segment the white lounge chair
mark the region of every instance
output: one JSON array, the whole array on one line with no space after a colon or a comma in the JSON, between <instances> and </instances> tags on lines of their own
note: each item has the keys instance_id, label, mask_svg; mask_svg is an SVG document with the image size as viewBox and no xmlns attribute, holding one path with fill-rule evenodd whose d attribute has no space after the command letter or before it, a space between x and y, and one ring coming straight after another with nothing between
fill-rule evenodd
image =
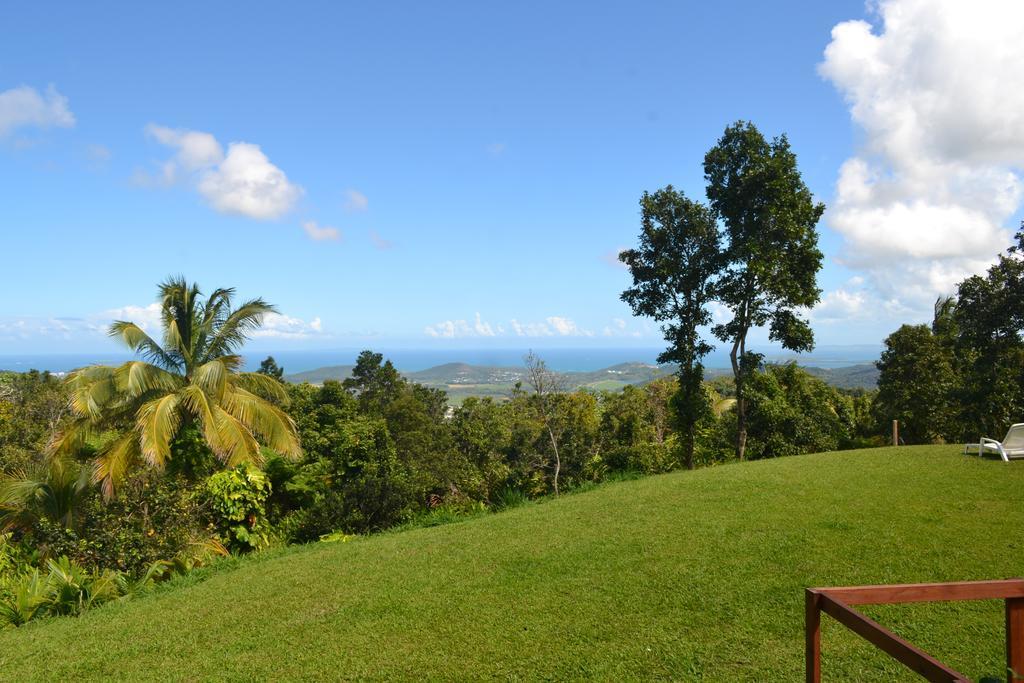
<instances>
[{"instance_id":1,"label":"white lounge chair","mask_svg":"<svg viewBox=\"0 0 1024 683\"><path fill-rule=\"evenodd\" d=\"M977 447L979 457L987 451L997 453L1005 463L1014 458L1024 458L1024 423L1012 424L1002 442L982 436L978 444L965 444L964 454L968 453L969 448Z\"/></svg>"}]
</instances>

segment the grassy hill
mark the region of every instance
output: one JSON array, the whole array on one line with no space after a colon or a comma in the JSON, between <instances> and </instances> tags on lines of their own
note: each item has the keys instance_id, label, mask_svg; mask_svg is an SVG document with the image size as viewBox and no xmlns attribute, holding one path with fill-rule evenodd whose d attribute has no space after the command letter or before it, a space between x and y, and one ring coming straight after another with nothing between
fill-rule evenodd
<instances>
[{"instance_id":1,"label":"grassy hill","mask_svg":"<svg viewBox=\"0 0 1024 683\"><path fill-rule=\"evenodd\" d=\"M954 446L868 450L787 458L684 472L602 486L595 490L449 525L292 549L247 560L195 584L170 588L132 602L100 608L77 619L50 620L0 634L0 678L7 680L62 679L483 679L650 678L734 680L799 680L802 676L803 588L809 586L999 578L1024 575L1024 467L960 456ZM1003 676L1003 622L1001 603L940 603L869 609L875 617L972 677ZM823 635L826 680L917 680L834 622L825 621Z\"/></svg>"}]
</instances>

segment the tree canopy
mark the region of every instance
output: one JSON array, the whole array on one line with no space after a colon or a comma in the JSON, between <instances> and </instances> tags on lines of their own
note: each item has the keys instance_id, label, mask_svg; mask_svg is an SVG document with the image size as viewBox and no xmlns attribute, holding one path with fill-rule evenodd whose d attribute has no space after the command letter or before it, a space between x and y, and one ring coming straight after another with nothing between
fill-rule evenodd
<instances>
[{"instance_id":1,"label":"tree canopy","mask_svg":"<svg viewBox=\"0 0 1024 683\"><path fill-rule=\"evenodd\" d=\"M752 123L740 121L728 127L718 142L705 156L704 169L708 201L724 224L726 237L725 266L717 286L717 299L732 312L732 319L713 328L714 336L731 345L730 356L736 384L738 425L736 449L737 457L743 459L747 433L745 380L762 358L747 351L746 339L751 328L769 326L770 339L795 352L813 349L813 332L799 311L813 306L821 298L816 279L824 258L817 245L817 224L825 207L815 200L803 181L785 134L768 141Z\"/></svg>"}]
</instances>

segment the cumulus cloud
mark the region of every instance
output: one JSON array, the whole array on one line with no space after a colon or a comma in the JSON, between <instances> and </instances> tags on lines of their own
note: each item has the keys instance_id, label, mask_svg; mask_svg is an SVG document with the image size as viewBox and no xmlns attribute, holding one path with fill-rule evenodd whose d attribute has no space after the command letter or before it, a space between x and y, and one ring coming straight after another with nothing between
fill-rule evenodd
<instances>
[{"instance_id":1,"label":"cumulus cloud","mask_svg":"<svg viewBox=\"0 0 1024 683\"><path fill-rule=\"evenodd\" d=\"M0 92L0 138L5 137L18 128L29 127L41 128L60 127L73 127L77 121L68 106L68 99L59 93L51 84L43 93L29 86L21 86Z\"/></svg>"},{"instance_id":2,"label":"cumulus cloud","mask_svg":"<svg viewBox=\"0 0 1024 683\"><path fill-rule=\"evenodd\" d=\"M533 337L552 336L553 332L545 323L521 323L515 318L510 321L511 328L516 335L522 337Z\"/></svg>"},{"instance_id":3,"label":"cumulus cloud","mask_svg":"<svg viewBox=\"0 0 1024 683\"><path fill-rule=\"evenodd\" d=\"M424 327L424 333L428 336L435 338L498 337L506 336L506 327L500 323L494 325L482 319L481 313L476 313L472 322L462 319L447 320ZM590 337L595 335L592 331L580 327L572 320L566 317L552 316L547 318L542 322L521 322L515 318L509 321L508 329L512 335L523 337L540 337L569 336Z\"/></svg>"},{"instance_id":4,"label":"cumulus cloud","mask_svg":"<svg viewBox=\"0 0 1024 683\"><path fill-rule=\"evenodd\" d=\"M0 317L0 340L22 341L47 338L68 340L105 337L113 321L120 320L134 323L158 341L162 342L161 306L158 302L142 306L132 304L88 314L83 317ZM308 322L300 318L274 313L264 316L262 328L253 332L252 336L258 338L302 339L326 336L321 317L315 317Z\"/></svg>"},{"instance_id":5,"label":"cumulus cloud","mask_svg":"<svg viewBox=\"0 0 1024 683\"><path fill-rule=\"evenodd\" d=\"M303 229L309 238L314 241L337 241L341 239L341 233L337 228L329 226L320 226L314 221L307 221L302 224Z\"/></svg>"},{"instance_id":6,"label":"cumulus cloud","mask_svg":"<svg viewBox=\"0 0 1024 683\"><path fill-rule=\"evenodd\" d=\"M368 199L366 195L354 189L350 188L345 191L345 195L344 210L351 212L362 212L368 210Z\"/></svg>"},{"instance_id":7,"label":"cumulus cloud","mask_svg":"<svg viewBox=\"0 0 1024 683\"><path fill-rule=\"evenodd\" d=\"M568 318L555 316L546 318L547 322L558 336L593 336L593 332L581 328L572 320Z\"/></svg>"},{"instance_id":8,"label":"cumulus cloud","mask_svg":"<svg viewBox=\"0 0 1024 683\"><path fill-rule=\"evenodd\" d=\"M272 313L265 315L261 328L253 332L252 336L256 338L303 339L323 334L323 327L321 319L317 316L308 322L302 319L278 313Z\"/></svg>"},{"instance_id":9,"label":"cumulus cloud","mask_svg":"<svg viewBox=\"0 0 1024 683\"><path fill-rule=\"evenodd\" d=\"M162 330L161 311L161 305L155 302L145 306L129 305L105 311L97 317L101 319L104 330L110 322L117 320L134 323L148 333Z\"/></svg>"},{"instance_id":10,"label":"cumulus cloud","mask_svg":"<svg viewBox=\"0 0 1024 683\"><path fill-rule=\"evenodd\" d=\"M424 331L428 336L438 338L492 337L496 336L495 328L489 323L482 320L481 314L477 311L472 324L463 319L442 321L433 325L426 326ZM499 331L504 329L498 326Z\"/></svg>"},{"instance_id":11,"label":"cumulus cloud","mask_svg":"<svg viewBox=\"0 0 1024 683\"><path fill-rule=\"evenodd\" d=\"M878 301L870 306L907 307L925 316L936 296L950 293L957 280L984 269L1009 242L1011 232L1006 224L1024 200L1024 90L1012 86L1024 71L1024 4L984 0L968 3L957 0L887 0L875 5L878 28L864 21L846 21L835 26L819 70L845 96L853 120L865 133L862 150L842 165L827 220L844 238L843 262L864 271ZM860 310L869 305L865 295L839 289L828 296L816 311Z\"/></svg>"},{"instance_id":12,"label":"cumulus cloud","mask_svg":"<svg viewBox=\"0 0 1024 683\"><path fill-rule=\"evenodd\" d=\"M158 142L175 149L175 157L162 163L155 181L165 184L190 182L215 210L224 213L241 215L262 220L279 218L291 210L304 193L303 189L289 180L284 172L272 163L258 145L245 142L233 142L228 145L226 153L214 136L207 132L173 129L151 123L146 129L147 134Z\"/></svg>"}]
</instances>

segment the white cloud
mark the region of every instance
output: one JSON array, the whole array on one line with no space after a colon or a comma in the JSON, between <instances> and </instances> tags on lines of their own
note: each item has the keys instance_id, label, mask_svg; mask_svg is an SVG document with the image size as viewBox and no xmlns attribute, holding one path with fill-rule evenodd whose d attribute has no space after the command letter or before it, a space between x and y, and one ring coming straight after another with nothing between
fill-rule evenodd
<instances>
[{"instance_id":1,"label":"white cloud","mask_svg":"<svg viewBox=\"0 0 1024 683\"><path fill-rule=\"evenodd\" d=\"M815 323L842 322L863 318L870 311L869 294L862 289L855 289L839 288L826 293L819 302L809 314L810 319Z\"/></svg>"},{"instance_id":2,"label":"white cloud","mask_svg":"<svg viewBox=\"0 0 1024 683\"><path fill-rule=\"evenodd\" d=\"M84 327L84 321L78 319L64 318L13 317L9 318L0 318L0 340L15 341L23 341L41 338L54 338L66 340L70 340L77 329Z\"/></svg>"},{"instance_id":3,"label":"white cloud","mask_svg":"<svg viewBox=\"0 0 1024 683\"><path fill-rule=\"evenodd\" d=\"M495 336L495 332L489 323L482 321L480 313L478 311L475 315L474 330L477 335L490 337Z\"/></svg>"},{"instance_id":4,"label":"white cloud","mask_svg":"<svg viewBox=\"0 0 1024 683\"><path fill-rule=\"evenodd\" d=\"M503 154L506 150L506 144L499 142L493 142L495 143L488 144L485 149L489 155L494 156L499 156Z\"/></svg>"},{"instance_id":5,"label":"white cloud","mask_svg":"<svg viewBox=\"0 0 1024 683\"><path fill-rule=\"evenodd\" d=\"M548 336L552 336L553 332L545 323L521 323L516 319L511 319L510 324L512 329L517 336L535 337Z\"/></svg>"},{"instance_id":6,"label":"white cloud","mask_svg":"<svg viewBox=\"0 0 1024 683\"><path fill-rule=\"evenodd\" d=\"M258 219L275 219L288 212L302 195L303 191L299 186L290 183L283 171L271 163L258 146L250 143L237 142L229 145L227 155L219 165L202 175L198 185L199 192L204 195L214 208L225 213L234 213Z\"/></svg>"},{"instance_id":7,"label":"white cloud","mask_svg":"<svg viewBox=\"0 0 1024 683\"><path fill-rule=\"evenodd\" d=\"M344 210L352 212L362 212L368 210L368 199L366 195L354 189L350 188L345 191L345 195Z\"/></svg>"},{"instance_id":8,"label":"white cloud","mask_svg":"<svg viewBox=\"0 0 1024 683\"><path fill-rule=\"evenodd\" d=\"M329 226L320 226L314 221L308 221L303 223L302 228L310 239L316 241L337 241L341 239L341 233L337 228Z\"/></svg>"},{"instance_id":9,"label":"white cloud","mask_svg":"<svg viewBox=\"0 0 1024 683\"><path fill-rule=\"evenodd\" d=\"M464 319L445 320L425 327L424 332L428 337L439 338L495 337L506 336L506 327L501 324L492 324L482 319L481 313L476 313L472 322L468 322ZM525 337L575 336L588 337L595 336L592 331L580 327L572 320L566 317L550 316L543 322L531 322L523 323L514 318L509 321L509 328L514 336Z\"/></svg>"},{"instance_id":10,"label":"white cloud","mask_svg":"<svg viewBox=\"0 0 1024 683\"><path fill-rule=\"evenodd\" d=\"M72 340L86 338L106 337L111 323L120 320L134 323L160 343L162 339L161 307L158 302L143 306L131 304L76 318L66 317L43 318L31 317L0 317L0 340L24 341L35 339L55 339ZM262 327L251 334L255 338L302 339L326 335L320 316L307 322L300 318L274 313L265 316ZM373 334L362 333L363 337Z\"/></svg>"},{"instance_id":11,"label":"white cloud","mask_svg":"<svg viewBox=\"0 0 1024 683\"><path fill-rule=\"evenodd\" d=\"M245 142L233 142L228 145L226 153L213 135L205 132L173 129L150 123L145 129L148 135L162 144L176 149L175 157L161 164L156 182L171 184L184 181L190 182L215 210L223 213L236 214L262 220L279 218L291 210L305 192L301 187L289 181L285 173L271 162L258 145ZM137 180L145 181L146 176L137 176Z\"/></svg>"},{"instance_id":12,"label":"white cloud","mask_svg":"<svg viewBox=\"0 0 1024 683\"><path fill-rule=\"evenodd\" d=\"M161 307L159 303L155 302L146 306L128 305L118 308L108 310L97 316L101 320L101 324L104 330L112 321L119 320L134 323L148 333L162 330Z\"/></svg>"},{"instance_id":13,"label":"white cloud","mask_svg":"<svg viewBox=\"0 0 1024 683\"><path fill-rule=\"evenodd\" d=\"M556 333L561 336L593 336L593 332L580 328L575 322L568 318L555 316L546 318L547 322Z\"/></svg>"},{"instance_id":14,"label":"white cloud","mask_svg":"<svg viewBox=\"0 0 1024 683\"><path fill-rule=\"evenodd\" d=\"M277 313L271 313L264 316L262 327L253 332L252 337L257 338L303 339L322 334L324 329L321 320L318 316L307 322L299 318Z\"/></svg>"},{"instance_id":15,"label":"white cloud","mask_svg":"<svg viewBox=\"0 0 1024 683\"><path fill-rule=\"evenodd\" d=\"M0 92L0 138L5 137L16 129L24 127L46 128L53 127L73 127L77 121L68 106L68 99L59 93L52 84L41 94L37 89L27 86L21 86Z\"/></svg>"},{"instance_id":16,"label":"white cloud","mask_svg":"<svg viewBox=\"0 0 1024 683\"><path fill-rule=\"evenodd\" d=\"M1011 231L1005 226L1024 200L1024 90L1013 86L1024 71L1024 4L989 0L888 0L877 4L878 29L863 21L848 21L835 26L819 71L843 93L854 121L866 133L862 150L842 165L836 187L836 197L826 216L829 224L845 237L843 263L864 271L880 305L892 310L908 307L919 316L927 315L936 297L950 293L957 280L984 269L1009 242ZM815 311L851 309L860 299L846 290L838 290Z\"/></svg>"},{"instance_id":17,"label":"white cloud","mask_svg":"<svg viewBox=\"0 0 1024 683\"><path fill-rule=\"evenodd\" d=\"M433 325L429 325L424 328L424 333L431 337L438 338L490 337L497 336L494 328L487 322L482 320L480 312L475 314L473 325L462 319L442 321Z\"/></svg>"}]
</instances>

